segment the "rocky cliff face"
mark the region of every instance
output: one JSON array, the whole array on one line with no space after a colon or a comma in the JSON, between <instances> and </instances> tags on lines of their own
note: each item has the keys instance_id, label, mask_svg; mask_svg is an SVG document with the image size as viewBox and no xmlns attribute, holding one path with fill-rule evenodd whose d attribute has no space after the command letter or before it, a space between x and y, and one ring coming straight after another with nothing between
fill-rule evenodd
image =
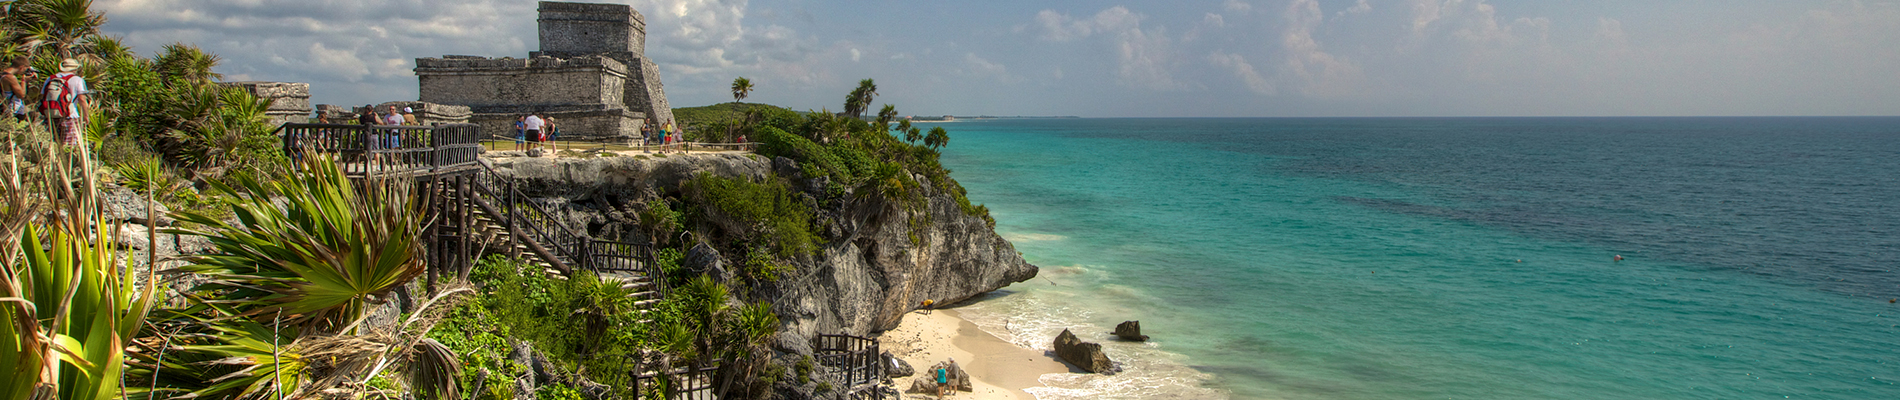
<instances>
[{"instance_id":1,"label":"rocky cliff face","mask_svg":"<svg viewBox=\"0 0 1900 400\"><path fill-rule=\"evenodd\" d=\"M818 254L795 261L794 269L774 282L750 282L749 300L770 301L782 322L779 350L809 355L809 338L817 334L844 333L858 335L895 328L902 316L927 299L944 306L1033 277L1038 272L978 216L966 215L950 195L925 186L925 207L909 209L879 196L829 190L823 179L807 179L792 160L745 154L713 154L644 159L631 157L577 158L493 158L497 171L517 178L526 194L542 198L573 220L585 224L596 238L644 242L636 223L639 205L654 198L679 196L681 183L702 172L757 181L773 177L789 178L815 212L814 222L825 242ZM729 239L705 231L687 259L690 266L733 265L733 260L719 254L736 254ZM914 213L927 213L929 224L913 225Z\"/></svg>"}]
</instances>

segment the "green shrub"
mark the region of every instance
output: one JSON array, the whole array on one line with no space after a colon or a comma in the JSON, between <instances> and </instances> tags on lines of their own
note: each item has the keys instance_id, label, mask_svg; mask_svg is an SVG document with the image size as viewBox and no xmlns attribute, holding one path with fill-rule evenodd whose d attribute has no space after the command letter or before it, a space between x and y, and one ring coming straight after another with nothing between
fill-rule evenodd
<instances>
[{"instance_id":1,"label":"green shrub","mask_svg":"<svg viewBox=\"0 0 1900 400\"><path fill-rule=\"evenodd\" d=\"M812 232L813 212L800 199L799 195L783 180L771 179L763 183L754 183L743 179L719 177L702 172L687 183L688 192L697 195L699 202L708 206L707 212L718 212L726 217L753 227L753 232L733 232L741 237L767 247L778 257L785 258L815 253L823 240Z\"/></svg>"},{"instance_id":2,"label":"green shrub","mask_svg":"<svg viewBox=\"0 0 1900 400\"><path fill-rule=\"evenodd\" d=\"M796 374L796 378L800 385L806 384L810 381L810 377L813 367L813 359L809 356L805 356L797 362L794 367Z\"/></svg>"},{"instance_id":3,"label":"green shrub","mask_svg":"<svg viewBox=\"0 0 1900 400\"><path fill-rule=\"evenodd\" d=\"M536 391L536 400L582 400L583 398L580 392L565 385L557 384L553 384L540 387Z\"/></svg>"}]
</instances>

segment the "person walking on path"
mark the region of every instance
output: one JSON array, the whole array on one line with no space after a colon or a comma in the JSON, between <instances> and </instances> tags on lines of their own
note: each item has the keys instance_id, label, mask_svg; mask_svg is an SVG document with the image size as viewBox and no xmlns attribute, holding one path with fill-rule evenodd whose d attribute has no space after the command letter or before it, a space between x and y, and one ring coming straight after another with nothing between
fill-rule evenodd
<instances>
[{"instance_id":1,"label":"person walking on path","mask_svg":"<svg viewBox=\"0 0 1900 400\"><path fill-rule=\"evenodd\" d=\"M61 62L60 71L49 78L43 87L44 94L40 111L47 116L49 123L61 143L71 146L81 145L86 112L92 108L84 95L87 90L86 80L77 74L81 64L76 60L69 58Z\"/></svg>"},{"instance_id":2,"label":"person walking on path","mask_svg":"<svg viewBox=\"0 0 1900 400\"><path fill-rule=\"evenodd\" d=\"M0 69L0 102L3 102L5 110L18 120L27 121L27 108L25 104L26 94L26 88L24 81L26 72L30 70L28 57L18 56L4 69Z\"/></svg>"}]
</instances>

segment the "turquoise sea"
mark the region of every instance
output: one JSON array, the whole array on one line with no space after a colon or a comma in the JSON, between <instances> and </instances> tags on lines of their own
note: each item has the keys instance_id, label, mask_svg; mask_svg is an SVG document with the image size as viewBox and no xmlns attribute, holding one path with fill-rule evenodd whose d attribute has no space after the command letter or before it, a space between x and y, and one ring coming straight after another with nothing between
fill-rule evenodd
<instances>
[{"instance_id":1,"label":"turquoise sea","mask_svg":"<svg viewBox=\"0 0 1900 400\"><path fill-rule=\"evenodd\" d=\"M952 138L943 159L976 202L989 205L1003 234L1043 273L965 306L963 315L1007 340L1041 350L1064 327L1105 345L1127 371L1113 376L1050 374L1033 392L1043 399L1102 398L1374 399L1900 399L1900 295L1900 118L1394 118L1390 119L1025 119L946 123ZM1151 343L1115 343L1106 333L1122 320L1140 320Z\"/></svg>"}]
</instances>

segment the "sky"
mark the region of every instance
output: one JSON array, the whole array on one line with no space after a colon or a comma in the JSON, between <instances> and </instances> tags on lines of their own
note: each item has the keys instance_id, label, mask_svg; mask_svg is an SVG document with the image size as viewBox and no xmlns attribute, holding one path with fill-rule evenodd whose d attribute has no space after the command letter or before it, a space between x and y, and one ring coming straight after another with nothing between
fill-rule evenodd
<instances>
[{"instance_id":1,"label":"sky","mask_svg":"<svg viewBox=\"0 0 1900 400\"><path fill-rule=\"evenodd\" d=\"M879 104L895 104L904 115L1067 115L1096 117L1507 116L1900 115L1900 0L1653 0L1631 1L1337 0L1029 1L1011 0L624 0L646 17L646 56L660 65L665 91L675 108L731 101L730 82L745 76L757 87L747 100L803 110L838 109L860 79L876 79ZM537 47L535 2L514 0L93 0L109 19L102 29L149 56L171 42L194 44L223 58L217 71L228 80L309 82L315 103L354 104L416 99L415 58L464 55L525 57Z\"/></svg>"}]
</instances>

